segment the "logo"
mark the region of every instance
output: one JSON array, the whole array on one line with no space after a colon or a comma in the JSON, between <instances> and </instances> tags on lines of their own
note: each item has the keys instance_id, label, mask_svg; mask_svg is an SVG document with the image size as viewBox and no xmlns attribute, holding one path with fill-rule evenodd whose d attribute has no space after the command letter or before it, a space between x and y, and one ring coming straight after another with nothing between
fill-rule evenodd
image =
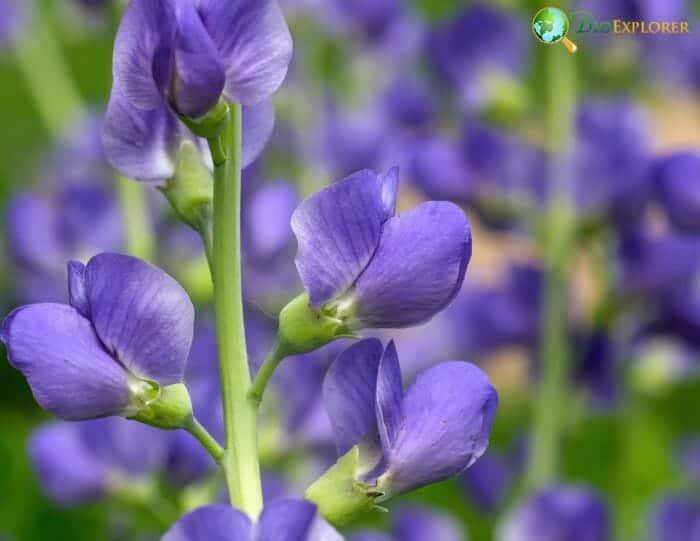
<instances>
[{"instance_id":1,"label":"logo","mask_svg":"<svg viewBox=\"0 0 700 541\"><path fill-rule=\"evenodd\" d=\"M556 44L561 42L567 49L570 53L574 53L578 50L576 44L566 37L570 28L569 18L563 10L555 7L544 7L537 12L533 18L532 23L532 29L535 36L541 42L549 45Z\"/></svg>"},{"instance_id":2,"label":"logo","mask_svg":"<svg viewBox=\"0 0 700 541\"><path fill-rule=\"evenodd\" d=\"M570 53L576 53L577 45L567 36L571 30L577 34L590 33L599 33L620 35L629 34L686 34L690 32L688 20L674 21L646 21L615 19L611 20L596 20L591 12L582 10L573 11L568 16L562 9L555 7L544 7L535 14L532 21L532 30L536 38L541 42L548 45L562 43Z\"/></svg>"}]
</instances>

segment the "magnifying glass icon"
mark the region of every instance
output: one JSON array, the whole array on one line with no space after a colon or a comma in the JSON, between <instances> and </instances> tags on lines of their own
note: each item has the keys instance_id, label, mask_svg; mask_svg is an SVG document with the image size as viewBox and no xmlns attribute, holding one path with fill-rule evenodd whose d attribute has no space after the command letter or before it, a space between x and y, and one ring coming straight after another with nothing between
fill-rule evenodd
<instances>
[{"instance_id":1,"label":"magnifying glass icon","mask_svg":"<svg viewBox=\"0 0 700 541\"><path fill-rule=\"evenodd\" d=\"M572 41L566 37L570 27L569 19L564 11L555 7L544 7L535 14L532 21L532 29L536 38L543 43L550 45L561 42L567 49L572 54L577 51L577 45Z\"/></svg>"}]
</instances>

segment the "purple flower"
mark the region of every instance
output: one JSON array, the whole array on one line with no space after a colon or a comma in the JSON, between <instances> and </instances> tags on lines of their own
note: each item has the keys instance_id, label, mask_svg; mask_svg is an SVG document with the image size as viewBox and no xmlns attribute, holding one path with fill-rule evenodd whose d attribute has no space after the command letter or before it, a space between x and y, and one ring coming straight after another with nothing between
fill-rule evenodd
<instances>
[{"instance_id":1,"label":"purple flower","mask_svg":"<svg viewBox=\"0 0 700 541\"><path fill-rule=\"evenodd\" d=\"M462 103L472 108L481 106L489 96L488 76L517 76L522 70L527 59L530 38L518 17L511 15L505 11L482 5L475 5L465 9L459 14L436 28L428 39L428 55L440 75L458 89Z\"/></svg>"},{"instance_id":2,"label":"purple flower","mask_svg":"<svg viewBox=\"0 0 700 541\"><path fill-rule=\"evenodd\" d=\"M443 202L428 202L400 216L394 216L399 171L395 167L382 177L368 170L358 172L310 197L299 206L292 218L292 228L298 240L297 268L310 299L310 308L321 310L353 329L363 327L407 327L426 321L448 305L460 289L471 254L471 240L469 224L462 210L454 204Z\"/></svg>"},{"instance_id":3,"label":"purple flower","mask_svg":"<svg viewBox=\"0 0 700 541\"><path fill-rule=\"evenodd\" d=\"M649 541L690 541L698 538L700 534L700 506L690 498L673 494L666 496L658 502L652 512L649 531Z\"/></svg>"},{"instance_id":4,"label":"purple flower","mask_svg":"<svg viewBox=\"0 0 700 541\"><path fill-rule=\"evenodd\" d=\"M637 218L641 213L649 195L651 185L650 180L651 150L644 116L635 106L623 100L601 100L585 103L579 110L577 117L577 138L573 160L574 196L581 211L587 213L606 212L616 221L628 222Z\"/></svg>"},{"instance_id":5,"label":"purple flower","mask_svg":"<svg viewBox=\"0 0 700 541\"><path fill-rule=\"evenodd\" d=\"M48 303L23 306L11 313L4 321L0 337L7 347L10 363L24 374L38 403L58 417L68 420L79 420L115 415L132 417L161 397L165 387L182 383L193 331L193 307L185 291L170 277L162 271L136 258L114 254L102 254L92 258L86 266L76 262L68 263L70 305Z\"/></svg>"},{"instance_id":6,"label":"purple flower","mask_svg":"<svg viewBox=\"0 0 700 541\"><path fill-rule=\"evenodd\" d=\"M316 508L312 503L300 500L280 499L266 505L257 523L253 524L247 514L227 505L212 505L200 508L186 515L175 523L169 531L163 536L162 541L277 541L282 539L292 541L342 541L342 536L337 532L317 514Z\"/></svg>"},{"instance_id":7,"label":"purple flower","mask_svg":"<svg viewBox=\"0 0 700 541\"><path fill-rule=\"evenodd\" d=\"M73 505L93 501L137 480L142 479L155 472L163 461L166 441L162 433L154 428L116 418L109 418L76 423L56 422L42 426L32 434L29 444L29 454L33 468L46 495L54 501L64 505Z\"/></svg>"},{"instance_id":8,"label":"purple flower","mask_svg":"<svg viewBox=\"0 0 700 541\"><path fill-rule=\"evenodd\" d=\"M433 539L437 541L462 541L465 537L463 528L450 516L431 509L412 506L413 507L403 507L397 512L391 536L369 530L356 533L349 537L349 541L423 541L427 539Z\"/></svg>"},{"instance_id":9,"label":"purple flower","mask_svg":"<svg viewBox=\"0 0 700 541\"><path fill-rule=\"evenodd\" d=\"M271 131L273 111L269 98L284 80L292 52L291 37L277 0L244 0L233 6L225 0L132 0L126 10L115 43L113 69L114 82L105 125L105 144L107 155L114 166L126 175L139 180L161 180L172 176L175 154L182 140L190 136L176 115L198 121L214 109L222 96L246 107L244 114L243 161L248 165L261 150Z\"/></svg>"},{"instance_id":10,"label":"purple flower","mask_svg":"<svg viewBox=\"0 0 700 541\"><path fill-rule=\"evenodd\" d=\"M16 40L21 29L26 23L26 19L28 15L27 11L26 0L0 0L0 47L8 47Z\"/></svg>"},{"instance_id":11,"label":"purple flower","mask_svg":"<svg viewBox=\"0 0 700 541\"><path fill-rule=\"evenodd\" d=\"M46 195L29 192L20 192L10 201L7 211L7 237L10 253L19 272L17 276L19 297L26 302L64 301L65 277L65 261L71 259L83 260L98 252L120 250L124 243L124 234L120 208L112 190L106 186L71 183L59 186L55 192Z\"/></svg>"},{"instance_id":12,"label":"purple flower","mask_svg":"<svg viewBox=\"0 0 700 541\"><path fill-rule=\"evenodd\" d=\"M473 504L481 511L492 513L498 511L505 499L511 487L513 479L513 468L503 456L490 451L476 461L474 465L463 473L460 477L460 484L464 489Z\"/></svg>"},{"instance_id":13,"label":"purple flower","mask_svg":"<svg viewBox=\"0 0 700 541\"><path fill-rule=\"evenodd\" d=\"M659 198L666 211L669 220L676 228L691 232L700 231L700 154L691 152L684 152L671 155L659 161L656 167L655 181Z\"/></svg>"},{"instance_id":14,"label":"purple flower","mask_svg":"<svg viewBox=\"0 0 700 541\"><path fill-rule=\"evenodd\" d=\"M395 77L385 90L383 98L384 111L387 117L399 127L420 128L429 124L434 118L436 114L436 104L433 96L426 84L416 78L403 75Z\"/></svg>"},{"instance_id":15,"label":"purple flower","mask_svg":"<svg viewBox=\"0 0 700 541\"><path fill-rule=\"evenodd\" d=\"M586 488L571 486L552 486L541 490L522 503L507 517L498 537L499 541L606 541L612 538L610 519L608 511L604 503L596 493Z\"/></svg>"},{"instance_id":16,"label":"purple flower","mask_svg":"<svg viewBox=\"0 0 700 541\"><path fill-rule=\"evenodd\" d=\"M539 336L542 289L542 273L540 269L530 265L514 264L510 268L506 283L499 287L469 284L463 289L447 313L451 320L462 351L469 355L480 355L493 352L501 348L515 346L534 346Z\"/></svg>"},{"instance_id":17,"label":"purple flower","mask_svg":"<svg viewBox=\"0 0 700 541\"><path fill-rule=\"evenodd\" d=\"M378 339L366 339L351 346L342 353L331 367L324 382L324 398L333 426L338 453L341 457L358 445L359 453L356 481L364 484L382 499L454 476L472 465L486 450L491 427L498 403L497 393L484 373L472 364L459 361L441 363L419 374L411 387L404 393L398 357L393 341L384 349Z\"/></svg>"},{"instance_id":18,"label":"purple flower","mask_svg":"<svg viewBox=\"0 0 700 541\"><path fill-rule=\"evenodd\" d=\"M440 200L444 199L465 202L470 200L474 191L474 182L463 152L459 145L453 139L442 136L432 136L421 140L416 143L412 159L411 168L414 180L428 197Z\"/></svg>"},{"instance_id":19,"label":"purple flower","mask_svg":"<svg viewBox=\"0 0 700 541\"><path fill-rule=\"evenodd\" d=\"M392 21L396 19L400 14L402 10L402 2L399 0L333 0L333 4L338 12L350 25L358 28L366 32L370 37L380 35L385 31Z\"/></svg>"},{"instance_id":20,"label":"purple flower","mask_svg":"<svg viewBox=\"0 0 700 541\"><path fill-rule=\"evenodd\" d=\"M244 293L246 298L257 305L279 309L280 303L298 290L299 284L298 276L293 264L295 244L290 224L292 215L299 202L299 198L296 188L288 182L278 181L254 188L250 183L243 190L242 227L244 277Z\"/></svg>"}]
</instances>

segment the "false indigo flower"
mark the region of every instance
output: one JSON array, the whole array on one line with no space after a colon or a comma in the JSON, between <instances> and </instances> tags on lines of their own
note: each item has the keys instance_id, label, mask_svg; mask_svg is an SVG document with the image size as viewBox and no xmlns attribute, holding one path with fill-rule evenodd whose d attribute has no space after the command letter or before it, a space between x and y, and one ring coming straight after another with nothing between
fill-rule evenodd
<instances>
[{"instance_id":1,"label":"false indigo flower","mask_svg":"<svg viewBox=\"0 0 700 541\"><path fill-rule=\"evenodd\" d=\"M351 535L348 541L423 541L427 539L433 539L437 541L460 541L465 538L463 528L450 516L427 508L415 507L403 507L397 512L391 535L387 535L371 531L364 531Z\"/></svg>"},{"instance_id":2,"label":"false indigo flower","mask_svg":"<svg viewBox=\"0 0 700 541\"><path fill-rule=\"evenodd\" d=\"M310 197L299 206L292 218L292 227L298 242L297 267L309 297L311 309L320 309L353 330L363 327L388 328L408 327L427 321L451 302L460 289L471 254L471 240L469 224L462 210L454 204L446 202L428 202L400 216L394 216L399 171L395 167L382 177L368 170L358 172Z\"/></svg>"},{"instance_id":3,"label":"false indigo flower","mask_svg":"<svg viewBox=\"0 0 700 541\"><path fill-rule=\"evenodd\" d=\"M27 12L28 8L26 4L25 0L0 0L0 47L4 48L12 44L17 37L21 28L26 22Z\"/></svg>"},{"instance_id":4,"label":"false indigo flower","mask_svg":"<svg viewBox=\"0 0 700 541\"><path fill-rule=\"evenodd\" d=\"M143 479L157 470L163 460L166 440L162 432L147 426L114 417L75 423L54 422L40 427L32 434L29 444L29 455L43 491L55 502L65 505L85 503L104 496L135 480Z\"/></svg>"},{"instance_id":5,"label":"false indigo flower","mask_svg":"<svg viewBox=\"0 0 700 541\"><path fill-rule=\"evenodd\" d=\"M63 301L65 297L65 261L71 259L83 260L98 252L120 250L124 244L124 234L120 208L112 190L106 186L70 183L58 187L54 193L43 195L27 192L19 193L10 201L7 213L7 231L9 250L18 271L18 290L20 299L25 302L42 302Z\"/></svg>"},{"instance_id":6,"label":"false indigo flower","mask_svg":"<svg viewBox=\"0 0 700 541\"><path fill-rule=\"evenodd\" d=\"M384 349L378 339L366 339L351 346L342 353L331 367L324 382L324 398L333 426L338 453L343 458L309 489L306 496L320 504L325 517L331 519L324 509L324 482L343 470L353 477L350 482L368 497L381 501L398 494L457 475L470 466L485 452L499 397L485 374L473 364L457 361L441 363L419 374L411 387L404 393L398 357L393 341ZM343 505L336 501L329 504L336 507L328 513L333 513ZM346 471L348 459L351 467Z\"/></svg>"},{"instance_id":7,"label":"false indigo flower","mask_svg":"<svg viewBox=\"0 0 700 541\"><path fill-rule=\"evenodd\" d=\"M156 110L168 101L177 113L193 119L202 117L216 105L222 93L231 101L245 105L255 105L269 98L280 85L286 74L292 51L291 37L278 3L274 0L245 0L233 6L227 0L209 0L198 2L191 0L133 0L124 14L116 40L114 55L114 79L126 99L134 106L143 110Z\"/></svg>"},{"instance_id":8,"label":"false indigo flower","mask_svg":"<svg viewBox=\"0 0 700 541\"><path fill-rule=\"evenodd\" d=\"M432 199L464 202L469 201L473 193L473 180L464 155L456 141L443 136L431 136L416 143L411 166L413 178L426 195Z\"/></svg>"},{"instance_id":9,"label":"false indigo flower","mask_svg":"<svg viewBox=\"0 0 700 541\"><path fill-rule=\"evenodd\" d=\"M67 420L81 420L114 415L129 417L155 413L151 408L182 393L182 383L193 331L193 307L185 291L170 277L162 271L136 258L114 254L102 254L92 258L85 267L77 262L69 263L69 285L70 305L46 303L23 306L11 313L3 323L0 337L7 347L10 363L24 374L38 403L57 416ZM191 408L182 414L191 415Z\"/></svg>"},{"instance_id":10,"label":"false indigo flower","mask_svg":"<svg viewBox=\"0 0 700 541\"><path fill-rule=\"evenodd\" d=\"M506 519L497 538L501 541L606 541L611 539L610 517L604 503L597 494L587 488L567 486L553 486L541 490L517 507Z\"/></svg>"},{"instance_id":11,"label":"false indigo flower","mask_svg":"<svg viewBox=\"0 0 700 541\"><path fill-rule=\"evenodd\" d=\"M576 142L573 163L574 182L573 191L580 210L585 213L607 213L610 217L623 224L635 220L641 213L650 193L651 152L645 119L640 111L630 103L621 100L585 102L578 112L576 126Z\"/></svg>"},{"instance_id":12,"label":"false indigo flower","mask_svg":"<svg viewBox=\"0 0 700 541\"><path fill-rule=\"evenodd\" d=\"M132 0L125 13L115 43L113 72L114 82L105 126L105 146L109 159L118 170L135 179L151 181L169 178L173 175L174 157L182 140L190 136L176 115L198 122L217 106L222 94L228 99L244 106L243 164L249 164L262 149L271 132L273 112L269 99L285 78L292 51L291 37L277 0L245 0L232 6L226 0Z\"/></svg>"},{"instance_id":13,"label":"false indigo flower","mask_svg":"<svg viewBox=\"0 0 700 541\"><path fill-rule=\"evenodd\" d=\"M700 506L690 498L679 495L667 495L657 503L652 513L649 530L649 541L689 541L697 538L700 533Z\"/></svg>"},{"instance_id":14,"label":"false indigo flower","mask_svg":"<svg viewBox=\"0 0 700 541\"><path fill-rule=\"evenodd\" d=\"M676 228L690 232L700 231L700 154L688 152L674 154L663 159L657 164L655 174L656 189L662 204L670 221Z\"/></svg>"},{"instance_id":15,"label":"false indigo flower","mask_svg":"<svg viewBox=\"0 0 700 541\"><path fill-rule=\"evenodd\" d=\"M492 8L485 5L476 5L465 9L459 14L434 30L428 39L428 54L439 74L458 89L462 102L470 108L481 107L490 96L489 77L513 77L520 73L527 59L525 54L530 48L527 41L529 37L519 20L502 10Z\"/></svg>"},{"instance_id":16,"label":"false indigo flower","mask_svg":"<svg viewBox=\"0 0 700 541\"><path fill-rule=\"evenodd\" d=\"M512 467L507 458L489 451L485 454L470 468L461 475L459 480L470 500L480 511L491 513L498 511L512 485L513 477Z\"/></svg>"},{"instance_id":17,"label":"false indigo flower","mask_svg":"<svg viewBox=\"0 0 700 541\"><path fill-rule=\"evenodd\" d=\"M257 523L253 524L248 516L242 512L227 505L212 505L197 509L178 520L163 537L161 541L275 541L281 539L292 541L342 541L342 536L337 532L317 514L316 507L310 502L288 499L280 499L266 505Z\"/></svg>"}]
</instances>

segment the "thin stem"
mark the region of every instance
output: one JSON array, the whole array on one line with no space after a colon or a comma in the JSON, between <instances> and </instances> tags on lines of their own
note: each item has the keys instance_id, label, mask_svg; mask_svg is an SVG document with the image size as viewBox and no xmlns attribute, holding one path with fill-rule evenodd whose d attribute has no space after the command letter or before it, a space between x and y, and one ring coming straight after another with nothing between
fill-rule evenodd
<instances>
[{"instance_id":1,"label":"thin stem","mask_svg":"<svg viewBox=\"0 0 700 541\"><path fill-rule=\"evenodd\" d=\"M559 471L560 442L566 419L566 404L570 397L568 392L569 362L570 355L567 336L567 297L569 266L574 247L575 215L572 205L568 169L568 153L571 145L574 104L574 56L568 54L563 47L553 47L547 50L548 89L547 126L550 145L550 173L551 191L544 232L544 261L545 285L541 331L541 347L542 371L534 411L532 449L528 480L531 488L536 488L555 479Z\"/></svg>"},{"instance_id":2,"label":"thin stem","mask_svg":"<svg viewBox=\"0 0 700 541\"><path fill-rule=\"evenodd\" d=\"M250 377L245 339L241 271L240 209L241 199L241 105L230 104L231 117L221 136L226 155L226 160L215 167L213 235L213 273L215 297L215 307L220 373L225 420L226 450L222 463L225 473L231 503L256 519L262 508L262 495L257 440L257 411L253 403L247 399Z\"/></svg>"},{"instance_id":3,"label":"thin stem","mask_svg":"<svg viewBox=\"0 0 700 541\"><path fill-rule=\"evenodd\" d=\"M17 42L15 50L17 65L20 70L33 99L38 112L46 127L54 138L58 138L63 134L66 124L82 111L82 100L74 82L69 75L68 67L46 15L42 9L37 9L32 12L33 32Z\"/></svg>"},{"instance_id":4,"label":"thin stem","mask_svg":"<svg viewBox=\"0 0 700 541\"><path fill-rule=\"evenodd\" d=\"M216 440L197 419L193 417L190 425L186 428L189 433L197 439L215 460L215 461L220 463L224 456L224 450Z\"/></svg>"},{"instance_id":5,"label":"thin stem","mask_svg":"<svg viewBox=\"0 0 700 541\"><path fill-rule=\"evenodd\" d=\"M272 349L261 366L256 375L248 393L249 399L258 407L262 401L268 383L277 367L284 358L288 355L285 348L277 339Z\"/></svg>"},{"instance_id":6,"label":"thin stem","mask_svg":"<svg viewBox=\"0 0 700 541\"><path fill-rule=\"evenodd\" d=\"M127 250L129 254L148 261L153 261L155 251L153 239L152 228L149 217L149 211L147 207L146 194L144 187L137 182L118 175L115 180L126 229Z\"/></svg>"}]
</instances>

